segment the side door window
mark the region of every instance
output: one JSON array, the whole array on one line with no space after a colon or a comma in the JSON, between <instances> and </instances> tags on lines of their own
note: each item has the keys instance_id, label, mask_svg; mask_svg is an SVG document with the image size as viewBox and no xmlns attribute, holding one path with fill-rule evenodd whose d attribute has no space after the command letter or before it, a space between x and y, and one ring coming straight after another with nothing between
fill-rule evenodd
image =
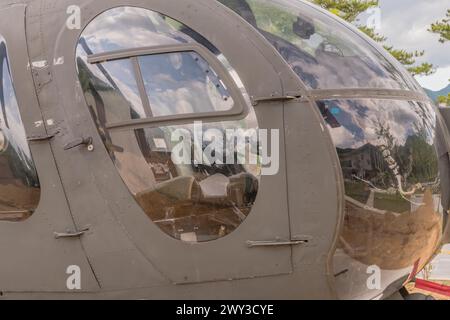
<instances>
[{"instance_id":1,"label":"side door window","mask_svg":"<svg viewBox=\"0 0 450 320\"><path fill-rule=\"evenodd\" d=\"M261 173L257 136L257 121L241 82L235 72L230 75L231 68L224 57L214 48L210 52L211 44L202 39L203 47L180 30L187 28L161 15L153 14L153 21L157 20L160 38L167 37L161 45L129 50L96 51L89 26L82 37L77 51L79 76L93 117L119 173L130 191L145 213L160 229L173 238L187 242L206 242L226 236L239 227L249 214L257 196ZM191 30L187 33L201 38ZM184 41L172 42L183 37ZM108 45L100 50L109 50Z\"/></svg>"},{"instance_id":2,"label":"side door window","mask_svg":"<svg viewBox=\"0 0 450 320\"><path fill-rule=\"evenodd\" d=\"M106 208L127 231L136 247L173 282L183 283L267 276L292 272L292 252L288 213L283 111L283 103L275 99L262 98L285 93L281 77L283 62L278 56L268 55L261 47L272 53L274 49L240 19L221 6L206 4L207 0L185 0L182 6L168 6L160 0L147 4L144 8L124 6L101 11L103 6L99 5L78 39L75 58L79 81L86 103L74 102L67 110L68 114L84 112L86 106L96 126L79 134L92 136L95 145L98 141L95 129L103 140L105 148L96 148L90 155L91 161L98 161L93 169L95 187L102 195ZM104 224L95 216L74 208L75 214L94 227ZM69 56L74 51L61 47L60 56ZM91 238L85 237L86 247L97 247ZM264 140L270 151L265 153L260 140ZM84 199L74 195L75 204ZM106 164L101 170L96 170L99 163ZM265 101L258 104L258 97ZM74 186L68 185L69 193Z\"/></svg>"},{"instance_id":3,"label":"side door window","mask_svg":"<svg viewBox=\"0 0 450 320\"><path fill-rule=\"evenodd\" d=\"M19 221L24 220L30 216L37 207L40 199L40 185L36 170L28 144L26 135L19 110L9 66L6 43L4 39L0 36L0 143L0 221Z\"/></svg>"}]
</instances>

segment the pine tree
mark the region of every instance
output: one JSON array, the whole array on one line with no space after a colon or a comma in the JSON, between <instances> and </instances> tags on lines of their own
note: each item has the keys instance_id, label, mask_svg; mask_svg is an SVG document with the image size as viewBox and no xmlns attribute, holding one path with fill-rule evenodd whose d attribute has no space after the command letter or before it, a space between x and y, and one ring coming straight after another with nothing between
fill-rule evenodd
<instances>
[{"instance_id":1,"label":"pine tree","mask_svg":"<svg viewBox=\"0 0 450 320\"><path fill-rule=\"evenodd\" d=\"M450 93L446 96L442 96L438 97L438 100L437 101L439 105L449 106L450 108Z\"/></svg>"},{"instance_id":2,"label":"pine tree","mask_svg":"<svg viewBox=\"0 0 450 320\"><path fill-rule=\"evenodd\" d=\"M447 10L446 18L432 24L430 29L429 30L430 32L435 33L440 35L440 39L438 40L442 43L445 43L450 40L450 9ZM442 96L438 97L438 103L443 105L450 106L450 94L446 95L448 96Z\"/></svg>"},{"instance_id":3,"label":"pine tree","mask_svg":"<svg viewBox=\"0 0 450 320\"><path fill-rule=\"evenodd\" d=\"M440 35L440 37L439 41L443 43L450 40L450 9L447 10L446 18L443 19L432 24L430 29L429 30L429 31Z\"/></svg>"}]
</instances>

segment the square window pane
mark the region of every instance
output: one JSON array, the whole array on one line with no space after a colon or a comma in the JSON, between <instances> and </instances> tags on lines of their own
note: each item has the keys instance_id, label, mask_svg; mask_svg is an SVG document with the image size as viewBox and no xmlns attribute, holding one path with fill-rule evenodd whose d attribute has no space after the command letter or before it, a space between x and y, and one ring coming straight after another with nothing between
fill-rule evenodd
<instances>
[{"instance_id":1,"label":"square window pane","mask_svg":"<svg viewBox=\"0 0 450 320\"><path fill-rule=\"evenodd\" d=\"M208 62L195 52L176 52L178 53L159 54L144 56L139 58L139 62L147 95L148 95L151 108L155 117L183 114L213 112L230 110L234 107L234 102L226 86L214 70L209 66Z\"/></svg>"}]
</instances>

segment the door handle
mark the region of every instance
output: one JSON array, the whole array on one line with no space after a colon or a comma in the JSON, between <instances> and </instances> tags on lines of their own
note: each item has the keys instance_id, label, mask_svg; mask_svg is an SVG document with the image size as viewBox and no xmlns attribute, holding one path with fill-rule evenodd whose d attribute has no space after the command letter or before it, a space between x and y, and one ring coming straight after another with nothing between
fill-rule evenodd
<instances>
[{"instance_id":1,"label":"door handle","mask_svg":"<svg viewBox=\"0 0 450 320\"><path fill-rule=\"evenodd\" d=\"M247 246L251 248L256 247L269 247L284 246L288 246L303 245L308 243L310 241L306 240L276 240L272 241L247 241Z\"/></svg>"},{"instance_id":2,"label":"door handle","mask_svg":"<svg viewBox=\"0 0 450 320\"><path fill-rule=\"evenodd\" d=\"M91 137L87 137L89 138L79 138L71 142L70 142L64 146L64 150L69 150L79 146L81 146L83 145L87 147L88 151L92 151L94 150L93 143L93 138Z\"/></svg>"},{"instance_id":3,"label":"door handle","mask_svg":"<svg viewBox=\"0 0 450 320\"><path fill-rule=\"evenodd\" d=\"M90 229L89 227L85 227L83 230L71 232L71 231L64 232L62 233L58 232L54 232L55 239L66 238L75 238L80 237L86 233Z\"/></svg>"}]
</instances>

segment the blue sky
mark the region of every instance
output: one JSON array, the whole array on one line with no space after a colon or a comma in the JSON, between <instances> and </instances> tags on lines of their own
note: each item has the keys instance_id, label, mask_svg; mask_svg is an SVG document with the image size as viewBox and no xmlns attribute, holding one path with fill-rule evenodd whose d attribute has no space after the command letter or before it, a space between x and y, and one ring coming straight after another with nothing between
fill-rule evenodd
<instances>
[{"instance_id":1,"label":"blue sky","mask_svg":"<svg viewBox=\"0 0 450 320\"><path fill-rule=\"evenodd\" d=\"M431 33L427 31L431 23L444 18L447 9L450 9L450 0L380 0L381 18L381 28L378 32L388 37L387 43L393 45L397 48L402 48L410 51L421 50L426 50L426 55L419 61L426 61L434 64L437 68L437 72L431 76L417 78L421 85L432 90L438 90L444 88L449 84L450 74L450 42L443 44L438 42L439 36Z\"/></svg>"}]
</instances>

